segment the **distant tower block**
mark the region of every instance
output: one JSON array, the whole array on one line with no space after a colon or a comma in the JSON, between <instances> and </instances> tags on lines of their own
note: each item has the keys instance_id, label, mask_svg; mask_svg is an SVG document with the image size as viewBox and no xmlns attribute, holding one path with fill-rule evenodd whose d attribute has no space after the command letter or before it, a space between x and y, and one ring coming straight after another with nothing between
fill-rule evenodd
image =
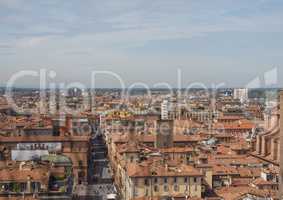
<instances>
[{"instance_id":1,"label":"distant tower block","mask_svg":"<svg viewBox=\"0 0 283 200\"><path fill-rule=\"evenodd\" d=\"M234 99L239 99L241 102L242 103L246 102L248 99L248 89L246 88L235 88L234 91Z\"/></svg>"},{"instance_id":2,"label":"distant tower block","mask_svg":"<svg viewBox=\"0 0 283 200\"><path fill-rule=\"evenodd\" d=\"M173 147L173 120L159 120L157 123L157 132L156 145L154 145L158 148L166 148Z\"/></svg>"},{"instance_id":3,"label":"distant tower block","mask_svg":"<svg viewBox=\"0 0 283 200\"><path fill-rule=\"evenodd\" d=\"M168 100L163 100L161 104L161 119L163 120L167 120L169 117L169 104Z\"/></svg>"}]
</instances>

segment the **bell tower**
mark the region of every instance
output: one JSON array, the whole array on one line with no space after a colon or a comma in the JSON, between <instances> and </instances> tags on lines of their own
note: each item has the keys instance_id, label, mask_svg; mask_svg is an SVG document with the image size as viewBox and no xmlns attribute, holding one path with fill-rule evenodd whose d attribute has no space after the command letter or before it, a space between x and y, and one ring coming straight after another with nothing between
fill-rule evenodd
<instances>
[{"instance_id":1,"label":"bell tower","mask_svg":"<svg viewBox=\"0 0 283 200\"><path fill-rule=\"evenodd\" d=\"M173 120L158 120L157 123L157 135L155 143L155 146L158 148L168 148L173 147Z\"/></svg>"}]
</instances>

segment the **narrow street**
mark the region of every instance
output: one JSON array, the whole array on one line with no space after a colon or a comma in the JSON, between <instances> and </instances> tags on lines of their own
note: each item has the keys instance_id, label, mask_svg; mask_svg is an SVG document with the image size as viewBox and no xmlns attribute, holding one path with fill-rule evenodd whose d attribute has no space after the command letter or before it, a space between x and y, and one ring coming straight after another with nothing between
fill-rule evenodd
<instances>
[{"instance_id":1,"label":"narrow street","mask_svg":"<svg viewBox=\"0 0 283 200\"><path fill-rule=\"evenodd\" d=\"M88 171L88 178L87 183L76 186L74 193L74 198L73 199L77 200L81 199L88 200L119 200L112 176L112 172L109 166L108 154L106 145L103 137L101 133L100 134L100 129L94 129L94 133L92 139L90 140L91 144L90 147L91 151L89 156Z\"/></svg>"},{"instance_id":2,"label":"narrow street","mask_svg":"<svg viewBox=\"0 0 283 200\"><path fill-rule=\"evenodd\" d=\"M89 177L89 181L88 190L97 197L96 199L106 200L107 199L107 195L112 194L116 194L116 190L113 182L111 169L110 169L109 165L109 161L107 157L107 148L103 139L102 135L99 134L91 141L92 145L91 159L89 172L90 176Z\"/></svg>"}]
</instances>

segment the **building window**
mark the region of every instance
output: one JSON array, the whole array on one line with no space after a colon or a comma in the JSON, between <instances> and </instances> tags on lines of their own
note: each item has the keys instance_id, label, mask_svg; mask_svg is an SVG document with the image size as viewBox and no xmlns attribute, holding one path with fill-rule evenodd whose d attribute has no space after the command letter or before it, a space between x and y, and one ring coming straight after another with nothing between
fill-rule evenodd
<instances>
[{"instance_id":1,"label":"building window","mask_svg":"<svg viewBox=\"0 0 283 200\"><path fill-rule=\"evenodd\" d=\"M149 195L148 190L147 188L145 191L145 196L148 196Z\"/></svg>"},{"instance_id":2,"label":"building window","mask_svg":"<svg viewBox=\"0 0 283 200\"><path fill-rule=\"evenodd\" d=\"M184 179L184 183L188 183L188 178L186 176Z\"/></svg>"},{"instance_id":3,"label":"building window","mask_svg":"<svg viewBox=\"0 0 283 200\"><path fill-rule=\"evenodd\" d=\"M197 181L197 178L195 176L194 178L194 183L198 182Z\"/></svg>"},{"instance_id":4,"label":"building window","mask_svg":"<svg viewBox=\"0 0 283 200\"><path fill-rule=\"evenodd\" d=\"M158 188L159 189L157 185L155 185L154 188L154 192L158 192Z\"/></svg>"},{"instance_id":5,"label":"building window","mask_svg":"<svg viewBox=\"0 0 283 200\"><path fill-rule=\"evenodd\" d=\"M168 192L169 191L169 187L166 185L164 185L164 192Z\"/></svg>"},{"instance_id":6,"label":"building window","mask_svg":"<svg viewBox=\"0 0 283 200\"><path fill-rule=\"evenodd\" d=\"M174 177L174 183L177 183L177 177Z\"/></svg>"},{"instance_id":7,"label":"building window","mask_svg":"<svg viewBox=\"0 0 283 200\"><path fill-rule=\"evenodd\" d=\"M168 182L167 178L164 178L164 183L167 183Z\"/></svg>"},{"instance_id":8,"label":"building window","mask_svg":"<svg viewBox=\"0 0 283 200\"><path fill-rule=\"evenodd\" d=\"M158 178L154 178L154 183L158 183Z\"/></svg>"},{"instance_id":9,"label":"building window","mask_svg":"<svg viewBox=\"0 0 283 200\"><path fill-rule=\"evenodd\" d=\"M174 191L177 192L179 191L179 186L178 185L174 185Z\"/></svg>"},{"instance_id":10,"label":"building window","mask_svg":"<svg viewBox=\"0 0 283 200\"><path fill-rule=\"evenodd\" d=\"M27 187L26 183L20 183L20 188L21 192L25 192L26 191L26 187Z\"/></svg>"},{"instance_id":11,"label":"building window","mask_svg":"<svg viewBox=\"0 0 283 200\"><path fill-rule=\"evenodd\" d=\"M8 183L8 189L9 191L13 191L13 183Z\"/></svg>"},{"instance_id":12,"label":"building window","mask_svg":"<svg viewBox=\"0 0 283 200\"><path fill-rule=\"evenodd\" d=\"M40 187L40 183L36 182L32 182L31 185L33 193L34 192L38 192Z\"/></svg>"},{"instance_id":13,"label":"building window","mask_svg":"<svg viewBox=\"0 0 283 200\"><path fill-rule=\"evenodd\" d=\"M144 178L144 184L147 185L149 184L147 177L145 180Z\"/></svg>"},{"instance_id":14,"label":"building window","mask_svg":"<svg viewBox=\"0 0 283 200\"><path fill-rule=\"evenodd\" d=\"M78 163L80 168L83 166L83 161L81 160L80 159Z\"/></svg>"},{"instance_id":15,"label":"building window","mask_svg":"<svg viewBox=\"0 0 283 200\"><path fill-rule=\"evenodd\" d=\"M188 191L188 185L186 185L185 190L186 191Z\"/></svg>"}]
</instances>

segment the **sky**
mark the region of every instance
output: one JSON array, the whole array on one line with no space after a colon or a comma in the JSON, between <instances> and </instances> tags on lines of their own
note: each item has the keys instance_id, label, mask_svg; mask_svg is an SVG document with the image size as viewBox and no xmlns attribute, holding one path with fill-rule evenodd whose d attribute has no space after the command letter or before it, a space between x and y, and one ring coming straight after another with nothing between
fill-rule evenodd
<instances>
[{"instance_id":1,"label":"sky","mask_svg":"<svg viewBox=\"0 0 283 200\"><path fill-rule=\"evenodd\" d=\"M76 82L90 86L92 78L92 72L105 71L112 73L97 75L95 81L97 87L120 87L121 83L115 78L119 77L128 88L134 85L153 87L159 83L165 83L173 87L186 87L192 84L202 84L208 87L219 84L229 87L243 87L247 86L262 87L271 85L279 87L283 87L283 82L280 78L283 74L283 0L147 0L25 0L0 0L0 85L5 86L14 75L26 70L34 71L38 73L42 70L53 73L53 77L47 77L47 83L61 83L70 84ZM25 76L17 79L15 86L37 87L39 83L39 77ZM272 74L272 80L266 80L267 75Z\"/></svg>"}]
</instances>

